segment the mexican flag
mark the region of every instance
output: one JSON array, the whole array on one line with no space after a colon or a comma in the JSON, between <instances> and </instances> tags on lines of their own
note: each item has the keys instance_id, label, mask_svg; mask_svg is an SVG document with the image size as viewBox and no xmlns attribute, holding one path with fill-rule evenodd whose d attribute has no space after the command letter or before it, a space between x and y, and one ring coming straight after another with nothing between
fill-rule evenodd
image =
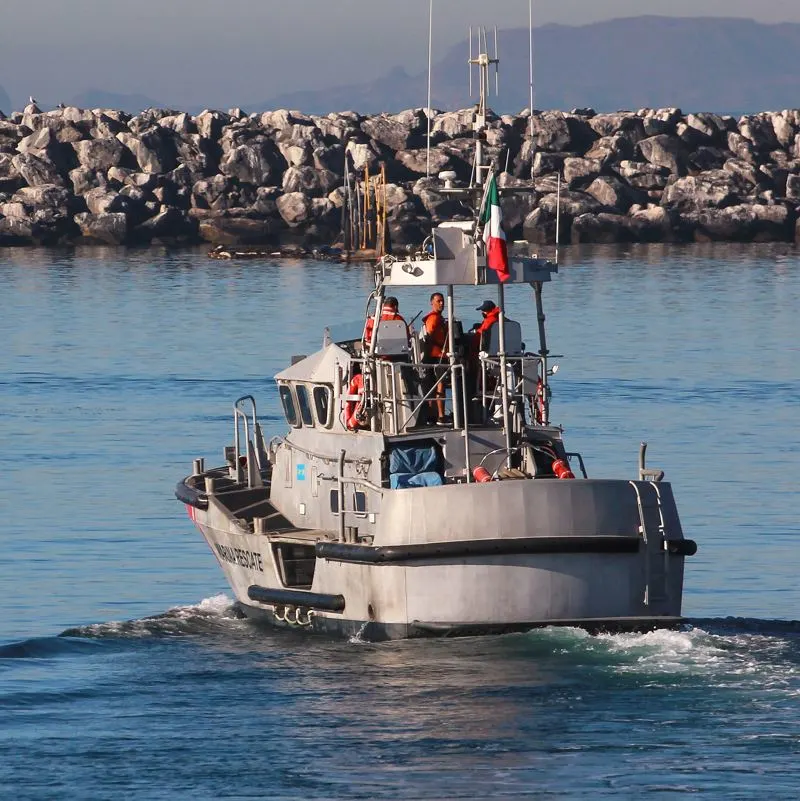
<instances>
[{"instance_id":1,"label":"mexican flag","mask_svg":"<svg viewBox=\"0 0 800 801\"><path fill-rule=\"evenodd\" d=\"M502 214L499 199L499 195L494 173L492 173L486 192L481 219L483 226L483 239L486 246L487 266L496 271L501 282L507 281L510 277L507 251L506 236L502 226Z\"/></svg>"}]
</instances>

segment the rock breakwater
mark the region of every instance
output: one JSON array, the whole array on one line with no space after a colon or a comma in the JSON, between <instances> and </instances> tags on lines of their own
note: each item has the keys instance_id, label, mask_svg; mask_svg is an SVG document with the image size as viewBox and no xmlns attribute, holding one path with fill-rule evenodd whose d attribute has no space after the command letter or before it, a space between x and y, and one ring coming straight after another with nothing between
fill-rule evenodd
<instances>
[{"instance_id":1,"label":"rock breakwater","mask_svg":"<svg viewBox=\"0 0 800 801\"><path fill-rule=\"evenodd\" d=\"M462 206L442 194L439 180L426 178L427 117L422 109L366 117L351 111L315 117L284 109L246 116L241 110L203 112L197 116L153 108L134 116L119 111L62 108L44 113L33 105L6 118L0 112L0 245L95 243L117 244L209 242L213 244L332 243L339 234L344 193L341 187L346 153L355 171L386 169L387 226L393 244L419 243L437 221L465 212ZM686 114L675 108L598 114L590 110L534 112L491 117L485 151L498 167L500 187L532 186L532 191L502 198L508 235L538 243L553 243L560 206L562 242L795 241L800 209L800 111L768 112L737 118L706 113ZM437 113L432 124L431 176L450 169L465 183L473 170L472 110Z\"/></svg>"}]
</instances>

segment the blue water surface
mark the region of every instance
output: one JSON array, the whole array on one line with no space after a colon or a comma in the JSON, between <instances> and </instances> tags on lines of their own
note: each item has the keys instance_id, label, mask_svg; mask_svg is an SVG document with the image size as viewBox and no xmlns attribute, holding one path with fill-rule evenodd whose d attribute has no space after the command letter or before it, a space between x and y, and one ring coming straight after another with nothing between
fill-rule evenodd
<instances>
[{"instance_id":1,"label":"blue water surface","mask_svg":"<svg viewBox=\"0 0 800 801\"><path fill-rule=\"evenodd\" d=\"M294 355L318 349L325 324L362 319L372 280L368 267L284 261L215 262L201 251L0 249L0 726L0 799L396 798L704 797L795 799L800 791L800 521L797 508L800 461L800 255L788 246L651 247L568 249L558 277L545 291L550 349L559 354L552 412L593 476L635 477L638 443L649 440L648 459L672 480L684 529L701 550L687 562L684 611L692 623L682 631L593 636L568 628L497 637L377 644L273 632L236 619L222 574L171 491L198 456L217 463L232 436L231 402L243 393L255 394L268 435L283 432L272 376ZM535 320L530 289L509 289L509 312L535 344ZM460 289L455 297L469 325L487 290ZM400 293L401 310L408 320L427 306L427 292Z\"/></svg>"}]
</instances>

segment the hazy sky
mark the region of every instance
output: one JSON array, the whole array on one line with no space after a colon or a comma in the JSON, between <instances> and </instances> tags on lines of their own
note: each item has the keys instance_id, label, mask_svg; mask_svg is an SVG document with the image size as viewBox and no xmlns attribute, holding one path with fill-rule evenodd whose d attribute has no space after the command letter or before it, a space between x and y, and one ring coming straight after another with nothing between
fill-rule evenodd
<instances>
[{"instance_id":1,"label":"hazy sky","mask_svg":"<svg viewBox=\"0 0 800 801\"><path fill-rule=\"evenodd\" d=\"M371 79L400 64L413 74L426 70L429 0L101 0L0 0L0 82L18 108L30 94L52 105L91 88L123 93L140 93L173 107L248 105L286 91L314 89ZM655 14L677 16L739 16L766 22L800 22L800 0L534 0L535 25L550 23L583 24L616 17ZM434 56L465 37L469 25L496 25L501 28L528 25L528 0L434 0Z\"/></svg>"}]
</instances>

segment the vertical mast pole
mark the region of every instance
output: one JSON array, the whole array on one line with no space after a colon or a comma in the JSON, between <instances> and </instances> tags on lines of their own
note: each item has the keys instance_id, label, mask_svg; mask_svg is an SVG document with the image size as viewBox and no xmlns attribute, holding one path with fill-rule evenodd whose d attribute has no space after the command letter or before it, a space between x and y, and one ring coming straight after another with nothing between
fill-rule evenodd
<instances>
[{"instance_id":1,"label":"vertical mast pole","mask_svg":"<svg viewBox=\"0 0 800 801\"><path fill-rule=\"evenodd\" d=\"M427 97L427 143L426 166L426 177L430 179L430 166L431 156L430 152L431 146L431 137L432 123L431 116L432 112L431 108L432 98L431 94L432 78L432 36L433 14L433 0L430 0L429 13L429 31L428 54L428 74Z\"/></svg>"},{"instance_id":2,"label":"vertical mast pole","mask_svg":"<svg viewBox=\"0 0 800 801\"><path fill-rule=\"evenodd\" d=\"M541 281L537 281L533 283L535 298L540 347L539 352L541 363L541 376L543 391L543 406L544 410L542 424L547 425L549 421L548 378L548 352L546 339L545 322L545 314L543 308L542 292L543 286Z\"/></svg>"},{"instance_id":3,"label":"vertical mast pole","mask_svg":"<svg viewBox=\"0 0 800 801\"><path fill-rule=\"evenodd\" d=\"M505 341L505 319L504 296L504 287L501 282L498 286L498 304L500 311L498 322L499 329L498 333L499 347L501 400L503 417L503 425L506 453L506 467L511 468L511 439L509 397L507 375L507 359Z\"/></svg>"},{"instance_id":4,"label":"vertical mast pole","mask_svg":"<svg viewBox=\"0 0 800 801\"><path fill-rule=\"evenodd\" d=\"M529 79L530 101L530 115L529 119L530 127L530 156L531 160L530 171L530 176L532 180L534 176L534 134L533 119L534 97L534 74L533 70L534 64L533 22L533 15L532 10L533 4L533 0L529 0Z\"/></svg>"}]
</instances>

